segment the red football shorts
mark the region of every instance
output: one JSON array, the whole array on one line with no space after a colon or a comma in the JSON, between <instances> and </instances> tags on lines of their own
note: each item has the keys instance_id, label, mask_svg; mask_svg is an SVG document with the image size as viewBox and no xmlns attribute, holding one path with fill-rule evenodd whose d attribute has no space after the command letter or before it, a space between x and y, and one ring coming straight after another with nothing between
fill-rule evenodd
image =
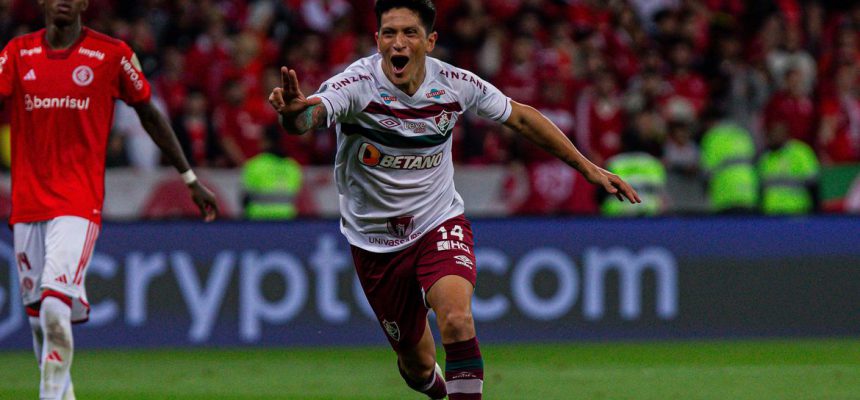
<instances>
[{"instance_id":1,"label":"red football shorts","mask_svg":"<svg viewBox=\"0 0 860 400\"><path fill-rule=\"evenodd\" d=\"M405 249L390 253L374 253L352 246L353 259L360 282L372 308L392 347L397 351L415 347L424 333L428 311L425 299L426 294L440 278L450 275L461 276L475 285L477 275L473 244L473 237L470 222L461 215L450 219L428 232Z\"/></svg>"}]
</instances>

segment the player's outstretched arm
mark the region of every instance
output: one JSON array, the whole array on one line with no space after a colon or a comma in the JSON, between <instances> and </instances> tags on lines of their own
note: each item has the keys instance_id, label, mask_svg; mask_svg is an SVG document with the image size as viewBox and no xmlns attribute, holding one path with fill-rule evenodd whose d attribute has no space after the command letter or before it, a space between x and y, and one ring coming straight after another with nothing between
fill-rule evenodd
<instances>
[{"instance_id":1,"label":"player's outstretched arm","mask_svg":"<svg viewBox=\"0 0 860 400\"><path fill-rule=\"evenodd\" d=\"M511 101L512 113L504 124L582 173L589 182L602 187L609 193L614 195L621 201L626 199L632 203L641 203L638 193L626 182L616 175L596 165L583 156L562 131L553 123L541 113L532 107Z\"/></svg>"},{"instance_id":2,"label":"player's outstretched arm","mask_svg":"<svg viewBox=\"0 0 860 400\"><path fill-rule=\"evenodd\" d=\"M320 104L322 100L318 98L307 99L301 91L295 70L291 70L285 67L281 67L282 87L273 88L268 100L272 106L279 114L279 119L283 127L288 133L300 135L312 130L325 122L327 117L326 109Z\"/></svg>"},{"instance_id":3,"label":"player's outstretched arm","mask_svg":"<svg viewBox=\"0 0 860 400\"><path fill-rule=\"evenodd\" d=\"M218 211L216 200L212 192L196 179L183 152L173 129L161 113L148 101L134 106L144 128L172 165L182 174L187 186L191 191L192 199L200 210L201 214L206 222L214 221Z\"/></svg>"}]
</instances>

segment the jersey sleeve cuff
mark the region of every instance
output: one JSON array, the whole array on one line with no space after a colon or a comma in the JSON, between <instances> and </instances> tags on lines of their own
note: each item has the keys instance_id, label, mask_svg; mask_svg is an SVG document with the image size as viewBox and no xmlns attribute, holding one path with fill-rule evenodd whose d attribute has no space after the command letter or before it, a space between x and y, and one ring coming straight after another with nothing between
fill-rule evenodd
<instances>
[{"instance_id":1,"label":"jersey sleeve cuff","mask_svg":"<svg viewBox=\"0 0 860 400\"><path fill-rule=\"evenodd\" d=\"M330 127L334 122L334 109L330 100L324 96L317 94L318 95L313 95L307 98L319 98L322 100L321 104L326 110L326 127Z\"/></svg>"},{"instance_id":2,"label":"jersey sleeve cuff","mask_svg":"<svg viewBox=\"0 0 860 400\"><path fill-rule=\"evenodd\" d=\"M505 104L505 108L502 114L495 120L498 122L503 123L507 122L507 121L512 113L512 108L511 101L513 101L509 98L506 98Z\"/></svg>"},{"instance_id":3,"label":"jersey sleeve cuff","mask_svg":"<svg viewBox=\"0 0 860 400\"><path fill-rule=\"evenodd\" d=\"M127 100L123 99L123 100L127 105L132 107L150 102L151 100L151 95L147 95L146 97L138 99L131 99Z\"/></svg>"}]
</instances>

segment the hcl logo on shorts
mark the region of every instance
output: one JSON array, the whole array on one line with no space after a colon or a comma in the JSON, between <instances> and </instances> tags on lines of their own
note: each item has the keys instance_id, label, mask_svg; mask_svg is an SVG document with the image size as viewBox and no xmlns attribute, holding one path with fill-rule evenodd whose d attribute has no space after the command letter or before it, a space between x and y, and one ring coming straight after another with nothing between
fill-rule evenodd
<instances>
[{"instance_id":1,"label":"hcl logo on shorts","mask_svg":"<svg viewBox=\"0 0 860 400\"><path fill-rule=\"evenodd\" d=\"M90 98L74 98L69 96L54 98L41 98L37 96L31 96L28 94L24 94L24 101L25 111L31 111L39 109L65 109L80 110L84 111L89 109L90 103Z\"/></svg>"},{"instance_id":2,"label":"hcl logo on shorts","mask_svg":"<svg viewBox=\"0 0 860 400\"><path fill-rule=\"evenodd\" d=\"M437 167L441 164L444 154L440 152L428 155L400 155L396 156L383 154L377 147L369 143L362 143L358 152L358 160L363 164L372 167L379 167L392 169L413 170L417 170L428 169Z\"/></svg>"}]
</instances>

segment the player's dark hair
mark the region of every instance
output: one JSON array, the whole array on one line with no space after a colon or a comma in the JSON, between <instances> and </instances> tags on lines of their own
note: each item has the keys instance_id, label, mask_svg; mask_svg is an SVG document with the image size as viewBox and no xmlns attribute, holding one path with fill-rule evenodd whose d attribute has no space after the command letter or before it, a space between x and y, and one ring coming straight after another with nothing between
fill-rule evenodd
<instances>
[{"instance_id":1,"label":"player's dark hair","mask_svg":"<svg viewBox=\"0 0 860 400\"><path fill-rule=\"evenodd\" d=\"M431 0L377 0L375 6L375 11L378 29L381 27L381 22L382 14L392 9L399 8L406 8L418 14L425 29L428 35L434 31L436 12L435 6Z\"/></svg>"}]
</instances>

